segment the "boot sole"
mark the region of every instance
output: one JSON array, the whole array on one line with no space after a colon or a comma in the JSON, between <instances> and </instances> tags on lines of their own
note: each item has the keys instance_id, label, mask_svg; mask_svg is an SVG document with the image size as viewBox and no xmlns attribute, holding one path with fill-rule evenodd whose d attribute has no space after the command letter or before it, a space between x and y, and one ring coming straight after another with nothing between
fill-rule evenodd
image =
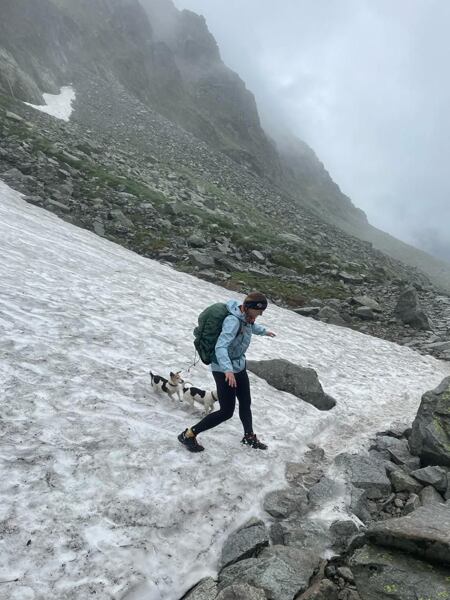
<instances>
[{"instance_id":1,"label":"boot sole","mask_svg":"<svg viewBox=\"0 0 450 600\"><path fill-rule=\"evenodd\" d=\"M177 437L179 442L189 451L193 453L196 453L204 451L204 447L200 446L195 447L191 447L187 444L186 443L183 438L183 434L179 434Z\"/></svg>"}]
</instances>

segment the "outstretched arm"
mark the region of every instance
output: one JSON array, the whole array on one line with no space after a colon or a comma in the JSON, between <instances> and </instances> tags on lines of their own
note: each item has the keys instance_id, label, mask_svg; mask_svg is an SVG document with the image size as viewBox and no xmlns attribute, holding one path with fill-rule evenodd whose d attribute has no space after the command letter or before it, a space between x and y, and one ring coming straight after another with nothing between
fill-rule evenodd
<instances>
[{"instance_id":1,"label":"outstretched arm","mask_svg":"<svg viewBox=\"0 0 450 600\"><path fill-rule=\"evenodd\" d=\"M275 333L272 332L267 330L264 326L254 323L252 325L252 332L256 334L256 335L260 335L272 337L275 337Z\"/></svg>"}]
</instances>

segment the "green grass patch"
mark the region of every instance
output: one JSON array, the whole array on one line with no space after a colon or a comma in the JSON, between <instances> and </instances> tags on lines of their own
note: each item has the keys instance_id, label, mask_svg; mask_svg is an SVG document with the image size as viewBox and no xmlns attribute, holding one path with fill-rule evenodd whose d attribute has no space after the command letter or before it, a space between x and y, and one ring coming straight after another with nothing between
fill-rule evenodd
<instances>
[{"instance_id":1,"label":"green grass patch","mask_svg":"<svg viewBox=\"0 0 450 600\"><path fill-rule=\"evenodd\" d=\"M303 305L305 299L301 285L289 282L285 282L275 276L264 276L246 272L232 272L230 282L233 285L244 285L248 291L255 290L261 291L270 297L279 297L289 304L293 306Z\"/></svg>"},{"instance_id":2,"label":"green grass patch","mask_svg":"<svg viewBox=\"0 0 450 600\"><path fill-rule=\"evenodd\" d=\"M305 264L301 260L297 258L282 252L274 252L271 256L271 260L277 265L292 269L299 273L305 273Z\"/></svg>"},{"instance_id":3,"label":"green grass patch","mask_svg":"<svg viewBox=\"0 0 450 600\"><path fill-rule=\"evenodd\" d=\"M280 298L290 306L302 306L307 305L312 298L318 298L323 299L334 298L343 299L348 296L348 291L338 283L335 285L319 285L301 284L293 282L285 281L275 276L270 275L266 276L245 272L232 272L230 282L231 286L235 289L241 286L245 286L248 291L255 290L259 290L273 298Z\"/></svg>"}]
</instances>

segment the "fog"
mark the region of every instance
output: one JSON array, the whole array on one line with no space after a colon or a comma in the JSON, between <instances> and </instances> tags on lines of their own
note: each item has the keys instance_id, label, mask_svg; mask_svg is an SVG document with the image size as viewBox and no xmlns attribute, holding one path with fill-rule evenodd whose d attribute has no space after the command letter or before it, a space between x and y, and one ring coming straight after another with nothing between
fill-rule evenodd
<instances>
[{"instance_id":1,"label":"fog","mask_svg":"<svg viewBox=\"0 0 450 600\"><path fill-rule=\"evenodd\" d=\"M284 124L313 148L343 192L351 197L354 203L365 211L371 223L403 240L450 261L450 185L447 164L450 153L450 82L448 75L450 4L444 0L287 0L275 3L271 0L174 0L178 9L187 8L205 16L209 28L218 42L224 62L238 73L255 94L264 126L269 130Z\"/></svg>"}]
</instances>

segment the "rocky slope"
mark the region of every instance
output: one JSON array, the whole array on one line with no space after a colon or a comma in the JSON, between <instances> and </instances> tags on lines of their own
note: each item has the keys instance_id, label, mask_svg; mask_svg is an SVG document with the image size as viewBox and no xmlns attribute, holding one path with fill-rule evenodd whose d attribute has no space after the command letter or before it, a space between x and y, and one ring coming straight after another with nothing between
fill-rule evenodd
<instances>
[{"instance_id":1,"label":"rocky slope","mask_svg":"<svg viewBox=\"0 0 450 600\"><path fill-rule=\"evenodd\" d=\"M264 289L273 301L300 311L309 316L415 346L444 358L450 358L450 307L447 296L436 291L426 275L374 249L372 244L344 232L345 227L368 226L364 217L340 191L312 151L298 140L282 140L278 155L260 127L254 100L240 79L223 65L216 45L203 20L191 12L178 12L169 0L98 0L70 3L66 0L25 0L21 3L5 0L0 25L0 99L0 178L26 194L29 201L53 211L62 217L139 252L237 290ZM61 84L73 83L76 93L75 110L68 125L24 105L21 100L40 100L42 91L56 92ZM413 284L431 321L419 331L395 312L398 294ZM199 126L206 119L211 127ZM258 174L269 163L263 177Z\"/></svg>"},{"instance_id":2,"label":"rocky slope","mask_svg":"<svg viewBox=\"0 0 450 600\"><path fill-rule=\"evenodd\" d=\"M256 288L264 289L273 301L317 318L418 347L447 358L450 327L450 305L446 296L439 295L423 274L388 257L365 243L325 223L305 208L292 209L290 199L222 154L212 152L208 146L155 113L117 86L86 77L74 83L78 93L73 121L67 124L17 102L3 98L4 109L0 111L0 177L27 195L28 201L43 206L70 221L124 245L144 255L171 263L177 268L241 291ZM417 330L401 321L394 311L399 293L409 284L415 285L424 308L433 321L428 329Z\"/></svg>"},{"instance_id":3,"label":"rocky slope","mask_svg":"<svg viewBox=\"0 0 450 600\"><path fill-rule=\"evenodd\" d=\"M397 424L389 430L377 433L368 450L355 453L341 452L331 462L321 447L310 445L301 463L289 462L285 470L287 486L266 494L263 506L271 521L252 518L229 536L223 547L216 577L205 578L184 596L183 600L317 600L377 600L392 598L398 600L445 599L450 597L450 444L446 424L450 407L450 378L446 377L437 388L424 394L421 405L412 426ZM273 360L260 363L267 381L277 387L278 369ZM345 510L333 515L329 510L330 503L339 497L345 497ZM303 385L304 373L291 373L291 385Z\"/></svg>"},{"instance_id":4,"label":"rocky slope","mask_svg":"<svg viewBox=\"0 0 450 600\"><path fill-rule=\"evenodd\" d=\"M228 156L251 172L268 179L290 197L292 208L308 206L325 221L374 244L376 248L425 272L443 289L450 290L450 266L370 226L363 212L355 207L332 180L320 161L306 144L290 137L278 138L275 145L261 127L254 97L239 77L222 63L218 47L203 18L189 11L178 11L170 0L84 0L74 3L69 0L3 0L0 27L0 92L24 100L42 103L42 92L56 92L60 85L69 83L86 71L96 76L121 85L127 92L208 144Z\"/></svg>"}]
</instances>

